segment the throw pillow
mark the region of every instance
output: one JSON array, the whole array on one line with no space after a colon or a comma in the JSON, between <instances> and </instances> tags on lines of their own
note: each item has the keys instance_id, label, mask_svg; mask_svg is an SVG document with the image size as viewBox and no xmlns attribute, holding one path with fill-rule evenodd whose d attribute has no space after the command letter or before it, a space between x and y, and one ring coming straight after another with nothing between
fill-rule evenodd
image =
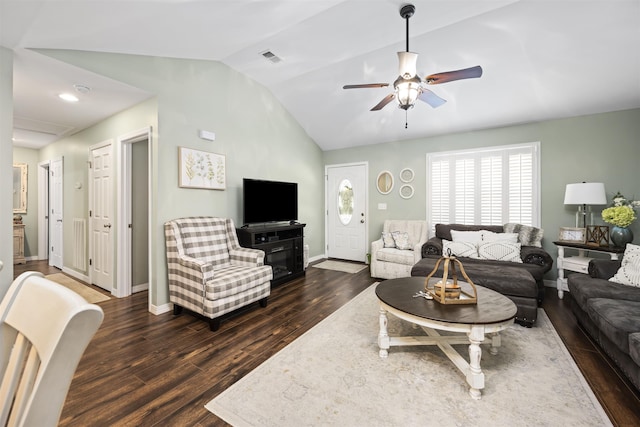
<instances>
[{"instance_id":1,"label":"throw pillow","mask_svg":"<svg viewBox=\"0 0 640 427\"><path fill-rule=\"evenodd\" d=\"M387 232L382 232L383 247L388 248L395 248L396 246L395 241L391 233Z\"/></svg>"},{"instance_id":2,"label":"throw pillow","mask_svg":"<svg viewBox=\"0 0 640 427\"><path fill-rule=\"evenodd\" d=\"M539 228L534 227L515 223L506 223L503 228L505 233L518 233L519 240L521 244L525 246L529 246L542 247L541 243L543 236L544 230Z\"/></svg>"},{"instance_id":3,"label":"throw pillow","mask_svg":"<svg viewBox=\"0 0 640 427\"><path fill-rule=\"evenodd\" d=\"M517 233L497 233L490 231L486 230L481 231L482 242L495 242L500 241L513 243L517 243L519 237Z\"/></svg>"},{"instance_id":4,"label":"throw pillow","mask_svg":"<svg viewBox=\"0 0 640 427\"><path fill-rule=\"evenodd\" d=\"M480 259L495 260L507 261L519 263L522 263L520 252L521 252L521 243L513 243L501 241L497 241L495 242L489 242L483 243L478 246L478 256Z\"/></svg>"},{"instance_id":5,"label":"throw pillow","mask_svg":"<svg viewBox=\"0 0 640 427\"><path fill-rule=\"evenodd\" d=\"M477 247L475 243L471 242L466 242L443 240L443 255L447 256L448 254L458 257L462 257L477 258Z\"/></svg>"},{"instance_id":6,"label":"throw pillow","mask_svg":"<svg viewBox=\"0 0 640 427\"><path fill-rule=\"evenodd\" d=\"M408 232L403 232L395 231L391 233L394 240L397 248L403 250L412 250L413 246L410 240L409 241L409 236Z\"/></svg>"},{"instance_id":7,"label":"throw pillow","mask_svg":"<svg viewBox=\"0 0 640 427\"><path fill-rule=\"evenodd\" d=\"M482 240L482 236L481 231L466 231L452 230L450 231L453 242L467 242L478 243Z\"/></svg>"},{"instance_id":8,"label":"throw pillow","mask_svg":"<svg viewBox=\"0 0 640 427\"><path fill-rule=\"evenodd\" d=\"M630 286L640 287L640 246L631 244L627 244L620 267L616 273L609 281L610 281Z\"/></svg>"}]
</instances>

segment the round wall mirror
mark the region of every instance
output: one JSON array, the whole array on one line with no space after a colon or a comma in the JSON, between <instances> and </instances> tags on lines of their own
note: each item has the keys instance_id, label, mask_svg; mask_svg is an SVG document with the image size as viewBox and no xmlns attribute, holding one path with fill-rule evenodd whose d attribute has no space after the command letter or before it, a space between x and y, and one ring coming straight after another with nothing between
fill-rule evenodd
<instances>
[{"instance_id":1,"label":"round wall mirror","mask_svg":"<svg viewBox=\"0 0 640 427\"><path fill-rule=\"evenodd\" d=\"M382 194L388 194L392 191L394 183L393 176L390 171L383 171L378 174L376 184L378 191Z\"/></svg>"}]
</instances>

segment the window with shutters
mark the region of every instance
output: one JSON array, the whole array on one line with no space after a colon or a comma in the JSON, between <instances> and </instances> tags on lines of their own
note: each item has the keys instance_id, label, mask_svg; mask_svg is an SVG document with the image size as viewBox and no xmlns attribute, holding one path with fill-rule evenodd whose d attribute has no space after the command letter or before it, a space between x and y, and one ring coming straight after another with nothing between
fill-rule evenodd
<instances>
[{"instance_id":1,"label":"window with shutters","mask_svg":"<svg viewBox=\"0 0 640 427\"><path fill-rule=\"evenodd\" d=\"M433 230L437 223L450 223L492 225L501 225L512 222L540 227L539 196L539 158L540 146L539 142L530 143L477 149L432 153L427 153L427 219Z\"/></svg>"}]
</instances>

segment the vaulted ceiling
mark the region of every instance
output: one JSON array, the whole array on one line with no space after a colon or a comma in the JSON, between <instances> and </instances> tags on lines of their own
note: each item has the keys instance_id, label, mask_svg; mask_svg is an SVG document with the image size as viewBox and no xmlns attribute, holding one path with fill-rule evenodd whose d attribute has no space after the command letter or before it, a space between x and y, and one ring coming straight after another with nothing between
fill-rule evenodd
<instances>
[{"instance_id":1,"label":"vaulted ceiling","mask_svg":"<svg viewBox=\"0 0 640 427\"><path fill-rule=\"evenodd\" d=\"M438 0L413 0L417 12L410 20L410 50L419 54L417 70L420 76L479 65L484 69L483 77L428 87L449 102L435 109L420 101L406 114L392 103L380 111L368 111L390 92L393 88L342 90L344 84L393 82L399 73L396 52L405 50L405 22L398 13L405 0L170 0L142 1L0 0L0 45L14 50L14 137L21 146L37 146L78 131L153 95L29 51L33 48L71 49L221 61L268 87L322 149L326 150L640 107L640 0L591 1L569 0ZM82 108L61 104L55 96L78 82L93 89L81 96ZM261 54L270 51L281 60L274 64Z\"/></svg>"}]
</instances>

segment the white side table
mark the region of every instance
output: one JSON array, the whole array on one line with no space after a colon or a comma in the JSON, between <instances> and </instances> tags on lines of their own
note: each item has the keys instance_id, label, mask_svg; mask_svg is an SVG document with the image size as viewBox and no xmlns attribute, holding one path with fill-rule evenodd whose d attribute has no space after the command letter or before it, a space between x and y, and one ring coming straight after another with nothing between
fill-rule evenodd
<instances>
[{"instance_id":1,"label":"white side table","mask_svg":"<svg viewBox=\"0 0 640 427\"><path fill-rule=\"evenodd\" d=\"M567 280L564 273L565 270L588 274L588 265L592 258L586 257L585 252L590 251L600 253L609 253L611 260L615 260L619 259L619 255L624 253L624 248L612 246L606 247L564 242L558 241L554 242L558 249L557 265L558 273L557 283L558 297L562 300L564 291L568 291ZM578 256L565 256L565 249L572 249L578 252Z\"/></svg>"}]
</instances>

